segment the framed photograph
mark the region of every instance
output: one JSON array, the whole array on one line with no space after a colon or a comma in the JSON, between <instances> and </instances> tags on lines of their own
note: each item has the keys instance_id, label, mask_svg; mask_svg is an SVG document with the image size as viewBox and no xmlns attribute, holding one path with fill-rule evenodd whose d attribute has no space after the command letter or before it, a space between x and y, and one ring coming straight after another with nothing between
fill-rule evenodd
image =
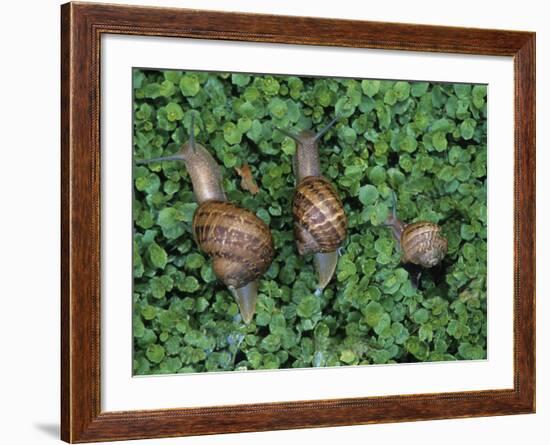
<instances>
[{"instance_id":1,"label":"framed photograph","mask_svg":"<svg viewBox=\"0 0 550 445\"><path fill-rule=\"evenodd\" d=\"M525 32L97 4L68 3L62 6L62 300L62 439L70 443L527 413L535 412L535 33Z\"/></svg>"}]
</instances>

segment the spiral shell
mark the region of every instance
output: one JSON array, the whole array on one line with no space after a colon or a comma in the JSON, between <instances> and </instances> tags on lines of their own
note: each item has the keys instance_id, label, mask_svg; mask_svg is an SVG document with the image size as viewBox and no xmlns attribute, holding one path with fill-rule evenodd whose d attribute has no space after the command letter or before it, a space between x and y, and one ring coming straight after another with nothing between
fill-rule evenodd
<instances>
[{"instance_id":1,"label":"spiral shell","mask_svg":"<svg viewBox=\"0 0 550 445\"><path fill-rule=\"evenodd\" d=\"M207 201L200 205L195 212L192 223L195 238L200 248L212 258L213 271L220 280L229 287L240 288L260 277L269 267L274 255L273 241L270 230L264 222L251 212L228 202L214 201Z\"/></svg>"},{"instance_id":2,"label":"spiral shell","mask_svg":"<svg viewBox=\"0 0 550 445\"><path fill-rule=\"evenodd\" d=\"M434 266L441 262L447 252L448 244L447 240L441 235L441 227L436 224L428 222L418 222L412 224L406 225L402 233L401 237L402 261L406 263L408 262L429 268Z\"/></svg>"},{"instance_id":3,"label":"spiral shell","mask_svg":"<svg viewBox=\"0 0 550 445\"><path fill-rule=\"evenodd\" d=\"M321 176L310 176L303 179L298 186L295 193L292 208L294 220L294 235L300 256L312 253L323 253L335 251L346 238L347 228L347 220L342 203L338 196L336 191L330 182Z\"/></svg>"}]
</instances>

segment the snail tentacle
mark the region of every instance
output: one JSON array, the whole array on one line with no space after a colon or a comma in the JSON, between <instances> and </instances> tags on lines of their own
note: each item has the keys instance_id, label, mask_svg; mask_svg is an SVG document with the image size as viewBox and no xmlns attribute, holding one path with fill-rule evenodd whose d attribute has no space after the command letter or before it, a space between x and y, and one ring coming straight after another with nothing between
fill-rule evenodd
<instances>
[{"instance_id":1,"label":"snail tentacle","mask_svg":"<svg viewBox=\"0 0 550 445\"><path fill-rule=\"evenodd\" d=\"M329 124L328 124L314 136L314 141L318 141L340 118L339 114L338 116L337 114L330 122Z\"/></svg>"},{"instance_id":2,"label":"snail tentacle","mask_svg":"<svg viewBox=\"0 0 550 445\"><path fill-rule=\"evenodd\" d=\"M405 224L397 217L397 200L395 192L392 191L392 209L386 220L382 225L390 227L393 235L397 242L398 247L401 251L401 241L403 232L405 228Z\"/></svg>"},{"instance_id":3,"label":"snail tentacle","mask_svg":"<svg viewBox=\"0 0 550 445\"><path fill-rule=\"evenodd\" d=\"M147 164L155 162L172 161L183 161L183 156L179 153L177 153L177 154L169 156L160 157L148 159L136 160L137 165L138 164Z\"/></svg>"}]
</instances>

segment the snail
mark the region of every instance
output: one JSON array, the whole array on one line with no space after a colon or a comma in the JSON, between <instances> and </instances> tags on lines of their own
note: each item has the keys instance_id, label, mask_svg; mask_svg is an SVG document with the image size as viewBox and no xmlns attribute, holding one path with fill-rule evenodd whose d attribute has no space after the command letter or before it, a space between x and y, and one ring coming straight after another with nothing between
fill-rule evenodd
<instances>
[{"instance_id":1,"label":"snail","mask_svg":"<svg viewBox=\"0 0 550 445\"><path fill-rule=\"evenodd\" d=\"M258 278L268 270L274 256L274 245L269 227L253 213L227 201L222 185L222 179L220 167L205 147L194 141L194 119L192 118L189 139L175 155L144 160L139 163L146 163L162 161L183 161L190 176L195 197L199 205L193 216L192 227L195 240L202 251L211 256L213 272L230 290L238 304L243 321L247 324L252 320L255 310L258 288Z\"/></svg>"},{"instance_id":2,"label":"snail","mask_svg":"<svg viewBox=\"0 0 550 445\"><path fill-rule=\"evenodd\" d=\"M338 120L338 115L324 128L316 134L308 130L295 134L286 130L275 127L280 132L296 141L297 146L293 161L297 184L292 205L292 211L294 222L294 237L299 254L303 255L314 254L314 265L318 280L317 292L321 292L329 283L334 273L338 259L340 246L346 238L347 230L347 220L343 205L334 187L321 173L318 146L318 141L334 124Z\"/></svg>"},{"instance_id":3,"label":"snail","mask_svg":"<svg viewBox=\"0 0 550 445\"><path fill-rule=\"evenodd\" d=\"M417 222L410 224L405 224L397 218L395 193L393 193L393 208L385 223L385 225L390 227L395 238L402 253L402 262L415 264L426 268L430 268L439 264L447 253L448 243L447 239L442 235L440 226L434 223L423 221Z\"/></svg>"}]
</instances>

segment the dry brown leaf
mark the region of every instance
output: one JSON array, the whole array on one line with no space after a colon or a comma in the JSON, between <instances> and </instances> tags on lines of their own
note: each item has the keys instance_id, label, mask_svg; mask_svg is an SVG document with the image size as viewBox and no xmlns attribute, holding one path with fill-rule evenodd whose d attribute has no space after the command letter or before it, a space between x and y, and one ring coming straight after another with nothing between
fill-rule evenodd
<instances>
[{"instance_id":1,"label":"dry brown leaf","mask_svg":"<svg viewBox=\"0 0 550 445\"><path fill-rule=\"evenodd\" d=\"M259 193L259 189L252 175L249 165L245 163L241 168L235 167L237 172L241 178L241 186L244 190L248 190L253 194Z\"/></svg>"}]
</instances>

